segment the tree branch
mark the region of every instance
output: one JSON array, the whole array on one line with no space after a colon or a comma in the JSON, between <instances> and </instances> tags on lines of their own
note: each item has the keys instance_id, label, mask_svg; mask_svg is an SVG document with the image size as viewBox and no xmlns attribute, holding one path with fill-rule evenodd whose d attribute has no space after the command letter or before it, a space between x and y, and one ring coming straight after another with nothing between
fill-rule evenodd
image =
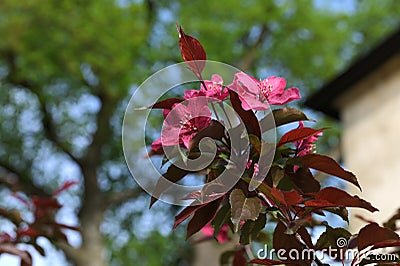
<instances>
[{"instance_id":1,"label":"tree branch","mask_svg":"<svg viewBox=\"0 0 400 266\"><path fill-rule=\"evenodd\" d=\"M247 52L242 58L239 62L239 68L243 71L245 71L251 68L256 58L256 54L257 50L262 44L264 42L268 35L268 28L266 25L262 25L261 31L257 38L257 40L250 45L246 45L248 46L243 50L247 51Z\"/></svg>"},{"instance_id":2,"label":"tree branch","mask_svg":"<svg viewBox=\"0 0 400 266\"><path fill-rule=\"evenodd\" d=\"M51 116L46 107L46 102L43 96L39 92L38 86L31 81L26 79L21 79L17 77L17 71L15 63L15 57L13 52L9 51L6 54L8 69L9 67L9 73L5 80L11 85L20 87L28 91L36 96L43 116L42 119L42 123L46 137L49 140L57 147L79 165L80 165L80 159L74 156L71 152L66 146L59 138L57 134L55 125Z\"/></svg>"},{"instance_id":3,"label":"tree branch","mask_svg":"<svg viewBox=\"0 0 400 266\"><path fill-rule=\"evenodd\" d=\"M29 195L34 195L46 197L52 196L43 189L34 184L31 178L27 178L25 174L18 170L8 163L0 160L0 167L4 170L0 172L0 182L8 187L11 191L16 192L21 191Z\"/></svg>"},{"instance_id":4,"label":"tree branch","mask_svg":"<svg viewBox=\"0 0 400 266\"><path fill-rule=\"evenodd\" d=\"M60 242L53 242L55 246L63 251L69 261L74 263L75 265L81 255L80 253L80 249L79 248L75 248L67 243L59 241Z\"/></svg>"},{"instance_id":5,"label":"tree branch","mask_svg":"<svg viewBox=\"0 0 400 266\"><path fill-rule=\"evenodd\" d=\"M141 188L137 187L131 189L120 192L115 192L107 196L106 201L105 208L106 208L113 204L118 205L128 200L135 198L141 194L143 192Z\"/></svg>"}]
</instances>

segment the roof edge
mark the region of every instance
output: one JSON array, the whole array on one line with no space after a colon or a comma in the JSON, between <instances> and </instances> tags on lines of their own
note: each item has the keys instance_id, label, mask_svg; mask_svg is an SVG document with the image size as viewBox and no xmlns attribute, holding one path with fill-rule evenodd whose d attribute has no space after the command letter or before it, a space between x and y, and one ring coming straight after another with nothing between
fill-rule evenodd
<instances>
[{"instance_id":1,"label":"roof edge","mask_svg":"<svg viewBox=\"0 0 400 266\"><path fill-rule=\"evenodd\" d=\"M382 65L394 54L400 51L400 28L374 48L368 53L366 55L362 56L352 64L343 72L327 83L315 93L308 97L304 103L305 106L324 113L333 118L340 120L340 112L334 105L334 101L347 90L366 76Z\"/></svg>"}]
</instances>

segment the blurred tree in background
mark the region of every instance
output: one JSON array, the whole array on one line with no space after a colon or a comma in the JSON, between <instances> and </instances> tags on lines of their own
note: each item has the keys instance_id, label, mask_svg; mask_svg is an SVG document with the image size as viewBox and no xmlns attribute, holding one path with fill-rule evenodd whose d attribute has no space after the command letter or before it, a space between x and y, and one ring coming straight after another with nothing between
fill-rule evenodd
<instances>
[{"instance_id":1,"label":"blurred tree in background","mask_svg":"<svg viewBox=\"0 0 400 266\"><path fill-rule=\"evenodd\" d=\"M68 260L77 265L125 265L131 261L141 261L153 255L154 259L148 258L142 265L186 265L190 259L189 248L182 238L166 236L172 225L171 206L159 203L151 211L147 211L149 199L134 182L124 162L121 144L121 126L124 110L132 92L151 74L170 64L181 61L177 41L175 23L181 24L186 31L200 40L207 51L208 59L227 63L262 77L273 74L284 76L305 95L348 65L354 57L360 55L399 25L400 3L394 0L382 1L287 1L283 0L267 1L186 1L74 0L37 0L25 1L1 0L0 5L0 122L0 159L1 205L11 207L4 195L11 190L31 194L48 195L66 180L77 180L80 184L80 190L72 190L62 203L70 209L57 217L82 228L82 233L74 249L58 242L51 243L64 252Z\"/></svg>"}]
</instances>

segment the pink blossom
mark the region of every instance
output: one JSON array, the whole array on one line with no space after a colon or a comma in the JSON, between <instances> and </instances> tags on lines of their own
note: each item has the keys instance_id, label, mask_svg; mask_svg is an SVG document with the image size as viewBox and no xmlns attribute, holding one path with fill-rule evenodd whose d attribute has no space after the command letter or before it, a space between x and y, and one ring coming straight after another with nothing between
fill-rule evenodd
<instances>
[{"instance_id":1,"label":"pink blossom","mask_svg":"<svg viewBox=\"0 0 400 266\"><path fill-rule=\"evenodd\" d=\"M162 145L171 146L183 143L186 148L188 148L190 140L202 129L206 127L210 124L212 114L208 107L208 103L206 97L195 97L197 98L192 98L182 103L177 104L169 113L164 121L163 128L161 135L161 141ZM153 143L155 147L160 144L156 143Z\"/></svg>"},{"instance_id":2,"label":"pink blossom","mask_svg":"<svg viewBox=\"0 0 400 266\"><path fill-rule=\"evenodd\" d=\"M153 151L153 154L157 154L161 153L162 155L162 146L161 137L152 142L151 147ZM162 111L164 119L165 119L171 110L167 109L162 109ZM172 106L173 109L175 105L176 107L176 104Z\"/></svg>"},{"instance_id":3,"label":"pink blossom","mask_svg":"<svg viewBox=\"0 0 400 266\"><path fill-rule=\"evenodd\" d=\"M187 99L200 96L205 96L214 98L218 99L222 101L226 99L228 97L229 93L227 88L223 86L223 81L222 77L216 74L213 74L210 82L210 80L206 80L205 79L204 84L201 85L200 90L190 90L186 91L184 95L184 99ZM205 85L206 87L203 86Z\"/></svg>"},{"instance_id":4,"label":"pink blossom","mask_svg":"<svg viewBox=\"0 0 400 266\"><path fill-rule=\"evenodd\" d=\"M222 244L228 242L230 239L228 232L229 230L229 225L225 224L220 229L217 235L217 241ZM214 234L214 229L211 224L210 222L201 229L201 233L206 236L213 236Z\"/></svg>"},{"instance_id":5,"label":"pink blossom","mask_svg":"<svg viewBox=\"0 0 400 266\"><path fill-rule=\"evenodd\" d=\"M316 146L315 143L319 137L323 135L322 131L305 139L298 141L297 140L294 144L296 148L297 154L297 156L302 156L313 152L314 151ZM299 121L299 127L297 128L304 128L304 125L302 121Z\"/></svg>"},{"instance_id":6,"label":"pink blossom","mask_svg":"<svg viewBox=\"0 0 400 266\"><path fill-rule=\"evenodd\" d=\"M228 87L234 91L237 92L242 101L242 108L245 110L264 110L269 109L269 104L276 105L282 105L301 98L298 88L290 88L285 91L286 84L286 80L283 78L272 76L266 79L259 81L253 77L242 72L239 73L235 74L234 82Z\"/></svg>"}]
</instances>

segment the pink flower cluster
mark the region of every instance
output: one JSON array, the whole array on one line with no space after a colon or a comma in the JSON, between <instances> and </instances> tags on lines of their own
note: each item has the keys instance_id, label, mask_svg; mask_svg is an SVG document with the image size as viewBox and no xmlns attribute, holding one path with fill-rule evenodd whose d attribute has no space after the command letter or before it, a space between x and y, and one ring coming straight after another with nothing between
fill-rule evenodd
<instances>
[{"instance_id":1,"label":"pink flower cluster","mask_svg":"<svg viewBox=\"0 0 400 266\"><path fill-rule=\"evenodd\" d=\"M313 152L314 151L316 146L315 143L318 139L318 137L322 136L324 134L321 132L319 132L307 138L295 142L294 144L296 148L296 155L298 156L302 156ZM297 128L304 128L304 123L301 121L299 121L299 127Z\"/></svg>"},{"instance_id":2,"label":"pink flower cluster","mask_svg":"<svg viewBox=\"0 0 400 266\"><path fill-rule=\"evenodd\" d=\"M224 87L222 77L216 74L212 75L212 79L203 81L199 90L187 90L183 97L186 101L174 105L171 110L163 109L164 121L161 137L153 142L151 148L155 151L160 151L163 146L182 145L186 148L189 148L189 142L198 132L206 127L210 124L212 114L208 107L207 97L219 101L223 101L227 99L229 95L229 89L235 92L239 95L243 110L267 110L270 105L282 105L301 98L298 88L290 88L285 90L286 84L286 80L283 78L272 76L266 79L259 81L253 77L242 72L238 72L234 77L233 83Z\"/></svg>"}]
</instances>

